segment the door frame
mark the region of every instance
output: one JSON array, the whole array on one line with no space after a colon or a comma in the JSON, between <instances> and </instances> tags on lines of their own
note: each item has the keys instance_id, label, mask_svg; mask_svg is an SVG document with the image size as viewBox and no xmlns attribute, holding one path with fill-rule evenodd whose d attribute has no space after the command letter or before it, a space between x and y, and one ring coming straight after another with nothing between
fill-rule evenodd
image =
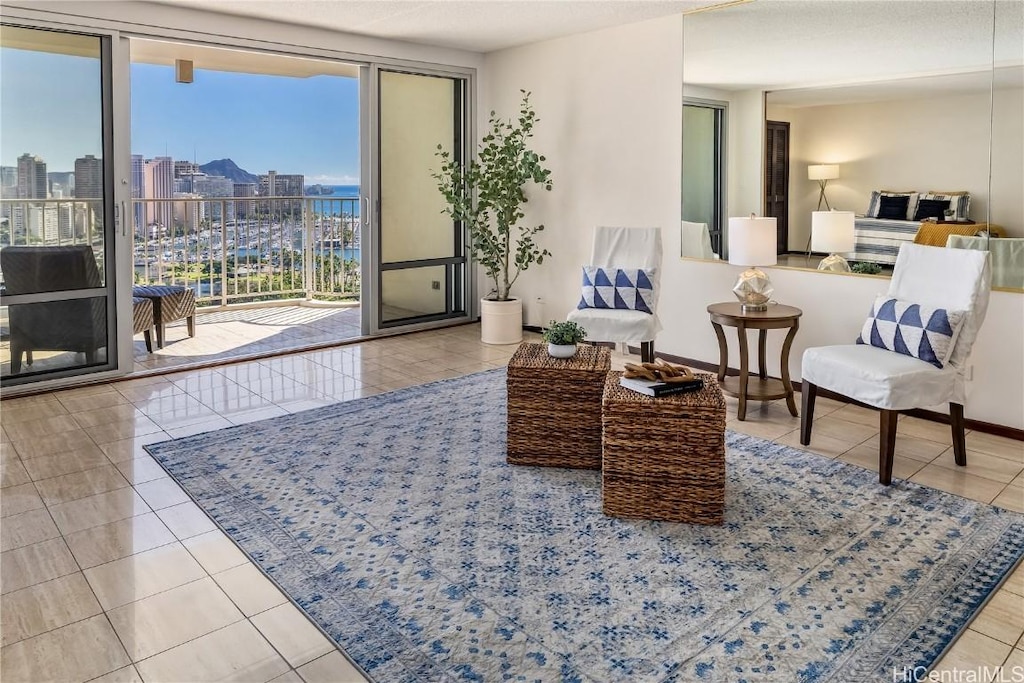
<instances>
[{"instance_id":1,"label":"door frame","mask_svg":"<svg viewBox=\"0 0 1024 683\"><path fill-rule=\"evenodd\" d=\"M380 182L380 73L384 71L456 79L464 82L463 122L459 134L464 145L466 163L475 158L476 122L476 70L408 62L400 63L389 61L370 63L360 69L361 119L360 247L361 251L361 313L362 333L366 336L382 336L445 327L474 320L478 317L476 265L469 252L468 231L461 226L461 242L465 260L462 290L465 302L463 314L396 324L383 324L381 310L381 291Z\"/></svg>"},{"instance_id":2,"label":"door frame","mask_svg":"<svg viewBox=\"0 0 1024 683\"><path fill-rule=\"evenodd\" d=\"M683 107L691 106L711 109L717 112L715 138L715 167L713 171L714 176L715 194L713 221L708 227L713 251L720 256L724 256L726 238L728 209L728 187L729 183L728 172L729 101L694 97L683 97Z\"/></svg>"},{"instance_id":3,"label":"door frame","mask_svg":"<svg viewBox=\"0 0 1024 683\"><path fill-rule=\"evenodd\" d=\"M58 370L36 379L28 378L4 386L4 394L11 396L115 378L131 372L134 364L130 281L125 280L131 269L131 236L127 231L125 208L130 200L130 186L120 180L129 178L130 164L130 109L128 41L119 30L92 26L75 27L64 22L46 20L33 16L23 16L8 10L0 14L0 20L5 24L31 29L101 37L101 61L102 145L104 180L103 214L104 226L104 274L107 320L107 369L84 372L80 369ZM84 290L70 294L69 298L83 298Z\"/></svg>"},{"instance_id":4,"label":"door frame","mask_svg":"<svg viewBox=\"0 0 1024 683\"><path fill-rule=\"evenodd\" d=\"M784 171L782 201L785 209L782 223L783 227L778 231L784 234L785 239L777 238L777 254L789 254L789 226L790 172L791 124L787 121L765 120L765 128L763 158L764 215L775 217L778 223L779 216L769 212L769 207L778 201L770 198L768 185L769 167L775 163L769 151L769 144L774 149L774 140L770 129L775 128L785 130L786 145L784 161ZM783 237L780 233L777 237Z\"/></svg>"}]
</instances>

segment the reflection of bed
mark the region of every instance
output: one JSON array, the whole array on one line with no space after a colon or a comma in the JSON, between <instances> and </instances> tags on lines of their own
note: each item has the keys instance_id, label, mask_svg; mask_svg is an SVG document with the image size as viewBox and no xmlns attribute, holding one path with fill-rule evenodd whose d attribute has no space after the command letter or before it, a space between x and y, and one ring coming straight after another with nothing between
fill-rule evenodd
<instances>
[{"instance_id":1,"label":"reflection of bed","mask_svg":"<svg viewBox=\"0 0 1024 683\"><path fill-rule=\"evenodd\" d=\"M882 264L894 264L901 244L913 241L920 225L920 221L898 220L859 217L855 219L855 242L854 251L847 256L848 260L867 261Z\"/></svg>"},{"instance_id":2,"label":"reflection of bed","mask_svg":"<svg viewBox=\"0 0 1024 683\"><path fill-rule=\"evenodd\" d=\"M955 234L972 236L989 228L987 223L944 223L868 218L855 218L855 248L848 260L867 261L882 264L894 264L901 244L908 242L936 246L945 246L948 237ZM999 226L992 225L991 230L995 235L1000 236L1004 233Z\"/></svg>"}]
</instances>

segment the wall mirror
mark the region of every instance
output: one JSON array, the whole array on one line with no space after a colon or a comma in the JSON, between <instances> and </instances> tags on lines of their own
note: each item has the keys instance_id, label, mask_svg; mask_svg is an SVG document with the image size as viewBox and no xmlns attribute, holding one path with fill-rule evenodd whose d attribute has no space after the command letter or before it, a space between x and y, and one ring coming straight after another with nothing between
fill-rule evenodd
<instances>
[{"instance_id":1,"label":"wall mirror","mask_svg":"<svg viewBox=\"0 0 1024 683\"><path fill-rule=\"evenodd\" d=\"M943 0L897 3L868 0L759 0L683 15L682 257L726 259L728 217L753 214L777 217L778 264L815 269L831 249L826 231L817 227L812 245L812 211L832 209L851 212L852 251L845 231L834 250L860 270L890 272L900 243L907 241L992 250L995 287L1024 288L1024 125L1024 3L1014 0L963 2Z\"/></svg>"}]
</instances>

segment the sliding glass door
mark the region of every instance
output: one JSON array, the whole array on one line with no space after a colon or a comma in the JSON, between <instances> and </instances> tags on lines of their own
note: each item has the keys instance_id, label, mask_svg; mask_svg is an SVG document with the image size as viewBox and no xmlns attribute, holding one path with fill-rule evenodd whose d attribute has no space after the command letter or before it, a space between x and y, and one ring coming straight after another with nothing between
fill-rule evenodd
<instances>
[{"instance_id":1,"label":"sliding glass door","mask_svg":"<svg viewBox=\"0 0 1024 683\"><path fill-rule=\"evenodd\" d=\"M25 26L0 26L0 281L0 382L4 387L118 368L114 287L115 279L114 237L116 220L113 174L112 61L113 36L89 35Z\"/></svg>"},{"instance_id":2,"label":"sliding glass door","mask_svg":"<svg viewBox=\"0 0 1024 683\"><path fill-rule=\"evenodd\" d=\"M371 141L376 145L370 154L370 183L366 200L374 208L368 214L373 273L368 278L375 286L363 295L371 334L468 317L468 265L462 226L443 213L444 201L431 174L441 166L437 154L440 147L465 161L468 124L468 81L467 77L372 67Z\"/></svg>"}]
</instances>

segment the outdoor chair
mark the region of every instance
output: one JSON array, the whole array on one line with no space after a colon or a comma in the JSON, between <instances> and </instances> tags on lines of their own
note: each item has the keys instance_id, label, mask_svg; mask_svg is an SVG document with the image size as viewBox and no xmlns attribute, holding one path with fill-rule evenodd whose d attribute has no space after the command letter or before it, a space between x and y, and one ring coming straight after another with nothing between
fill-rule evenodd
<instances>
[{"instance_id":1,"label":"outdoor chair","mask_svg":"<svg viewBox=\"0 0 1024 683\"><path fill-rule=\"evenodd\" d=\"M84 353L87 364L97 363L99 348L107 346L106 297L87 298L8 305L10 332L11 371L14 375L21 371L22 357L31 365L33 351L64 351ZM103 284L92 248L87 245L68 246L8 246L0 249L0 265L4 278L4 295L9 296L100 288Z\"/></svg>"}]
</instances>

